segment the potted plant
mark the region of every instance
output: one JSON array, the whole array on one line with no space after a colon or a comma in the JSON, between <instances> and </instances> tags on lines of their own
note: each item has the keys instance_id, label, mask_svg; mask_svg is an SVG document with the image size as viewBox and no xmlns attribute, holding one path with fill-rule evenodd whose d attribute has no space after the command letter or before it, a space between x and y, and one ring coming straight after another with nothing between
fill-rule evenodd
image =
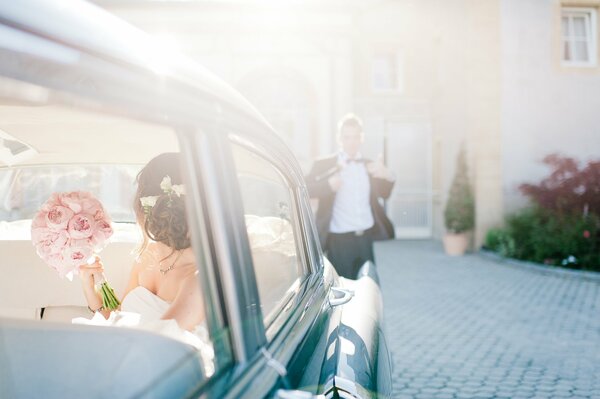
<instances>
[{"instance_id":1,"label":"potted plant","mask_svg":"<svg viewBox=\"0 0 600 399\"><path fill-rule=\"evenodd\" d=\"M474 199L468 177L466 157L464 146L462 146L458 154L455 174L449 192L444 214L446 233L443 239L444 247L447 254L454 256L464 254L467 249L469 244L470 232L474 226L475 218Z\"/></svg>"}]
</instances>

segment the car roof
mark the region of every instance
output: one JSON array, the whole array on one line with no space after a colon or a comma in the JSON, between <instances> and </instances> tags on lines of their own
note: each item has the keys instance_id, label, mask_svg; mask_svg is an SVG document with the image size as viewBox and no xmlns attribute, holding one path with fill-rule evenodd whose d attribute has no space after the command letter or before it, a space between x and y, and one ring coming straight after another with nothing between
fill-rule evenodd
<instances>
[{"instance_id":1,"label":"car roof","mask_svg":"<svg viewBox=\"0 0 600 399\"><path fill-rule=\"evenodd\" d=\"M202 120L202 128L210 126L210 130L250 137L260 137L263 142L268 141L270 149L276 149L279 158L283 158L299 178L304 174L290 149L259 112L237 91L205 68L186 57L161 45L151 36L93 4L78 0L63 0L55 2L40 0L20 0L16 2L0 2L0 97L2 97L2 80L7 78L51 89L50 105L59 106L69 100L71 95L101 104L101 111L108 111L114 114L169 126L198 127L198 120ZM22 142L40 142L38 148L42 149L51 140L26 132L30 138ZM52 158L40 158L34 163L43 164L52 163ZM147 154L140 154L133 162L146 162ZM97 162L116 160L100 158L101 151L96 151ZM95 105L90 102L91 109L96 110Z\"/></svg>"},{"instance_id":2,"label":"car roof","mask_svg":"<svg viewBox=\"0 0 600 399\"><path fill-rule=\"evenodd\" d=\"M96 56L140 67L164 76L175 77L185 82L248 115L268 125L265 119L242 95L205 68L179 53L160 44L149 35L94 4L78 0L62 0L55 2L40 0L20 0L15 2L0 2L0 21L5 24L41 36L77 49L81 49Z\"/></svg>"}]
</instances>

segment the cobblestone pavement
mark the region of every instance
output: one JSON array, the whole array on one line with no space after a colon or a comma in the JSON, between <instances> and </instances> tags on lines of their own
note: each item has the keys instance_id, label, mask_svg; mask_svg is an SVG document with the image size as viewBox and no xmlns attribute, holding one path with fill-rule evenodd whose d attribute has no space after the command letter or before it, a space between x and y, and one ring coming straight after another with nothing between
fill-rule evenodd
<instances>
[{"instance_id":1,"label":"cobblestone pavement","mask_svg":"<svg viewBox=\"0 0 600 399\"><path fill-rule=\"evenodd\" d=\"M394 365L394 398L600 398L600 282L539 272L504 263L475 254L458 257L446 257L439 243L431 241L391 241L376 244L376 262L379 269L385 305L385 327Z\"/></svg>"}]
</instances>

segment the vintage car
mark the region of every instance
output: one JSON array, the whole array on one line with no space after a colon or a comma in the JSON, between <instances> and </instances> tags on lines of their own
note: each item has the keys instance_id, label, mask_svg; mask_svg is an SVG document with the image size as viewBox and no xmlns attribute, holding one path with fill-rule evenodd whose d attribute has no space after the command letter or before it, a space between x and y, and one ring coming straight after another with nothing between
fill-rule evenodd
<instances>
[{"instance_id":1,"label":"vintage car","mask_svg":"<svg viewBox=\"0 0 600 399\"><path fill-rule=\"evenodd\" d=\"M240 94L185 57L156 45L150 37L88 2L23 0L0 2L0 275L0 398L115 398L146 397L169 398L386 398L391 396L391 363L383 332L381 294L374 265L366 263L355 281L340 278L321 252L301 168L289 149L257 111ZM185 331L199 342L196 346L167 331L121 326L118 317L106 326L86 323L91 317L78 278L62 279L38 257L31 241L31 220L51 193L86 190L98 197L112 217L114 230L111 243L101 252L106 275L118 295L122 295L140 237L132 207L136 173L153 157L161 152L181 152L187 214L206 318L201 330Z\"/></svg>"}]
</instances>

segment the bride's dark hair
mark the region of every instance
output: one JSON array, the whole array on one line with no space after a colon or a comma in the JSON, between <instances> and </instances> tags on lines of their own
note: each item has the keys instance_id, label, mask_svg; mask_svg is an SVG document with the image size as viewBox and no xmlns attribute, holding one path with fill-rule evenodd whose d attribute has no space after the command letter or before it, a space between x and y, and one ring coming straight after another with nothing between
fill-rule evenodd
<instances>
[{"instance_id":1,"label":"bride's dark hair","mask_svg":"<svg viewBox=\"0 0 600 399\"><path fill-rule=\"evenodd\" d=\"M166 176L170 177L172 185L178 185L183 184L180 167L181 162L180 153L162 153L151 160L138 174L136 179L138 186L134 200L134 208L137 220L145 233L144 241L139 251L140 255L147 246L148 242L147 238L157 242L161 242L173 249L173 251L187 248L191 246L187 222L184 198L174 194L168 195L161 187L161 183ZM142 207L140 197L157 196L156 203L151 207Z\"/></svg>"}]
</instances>

